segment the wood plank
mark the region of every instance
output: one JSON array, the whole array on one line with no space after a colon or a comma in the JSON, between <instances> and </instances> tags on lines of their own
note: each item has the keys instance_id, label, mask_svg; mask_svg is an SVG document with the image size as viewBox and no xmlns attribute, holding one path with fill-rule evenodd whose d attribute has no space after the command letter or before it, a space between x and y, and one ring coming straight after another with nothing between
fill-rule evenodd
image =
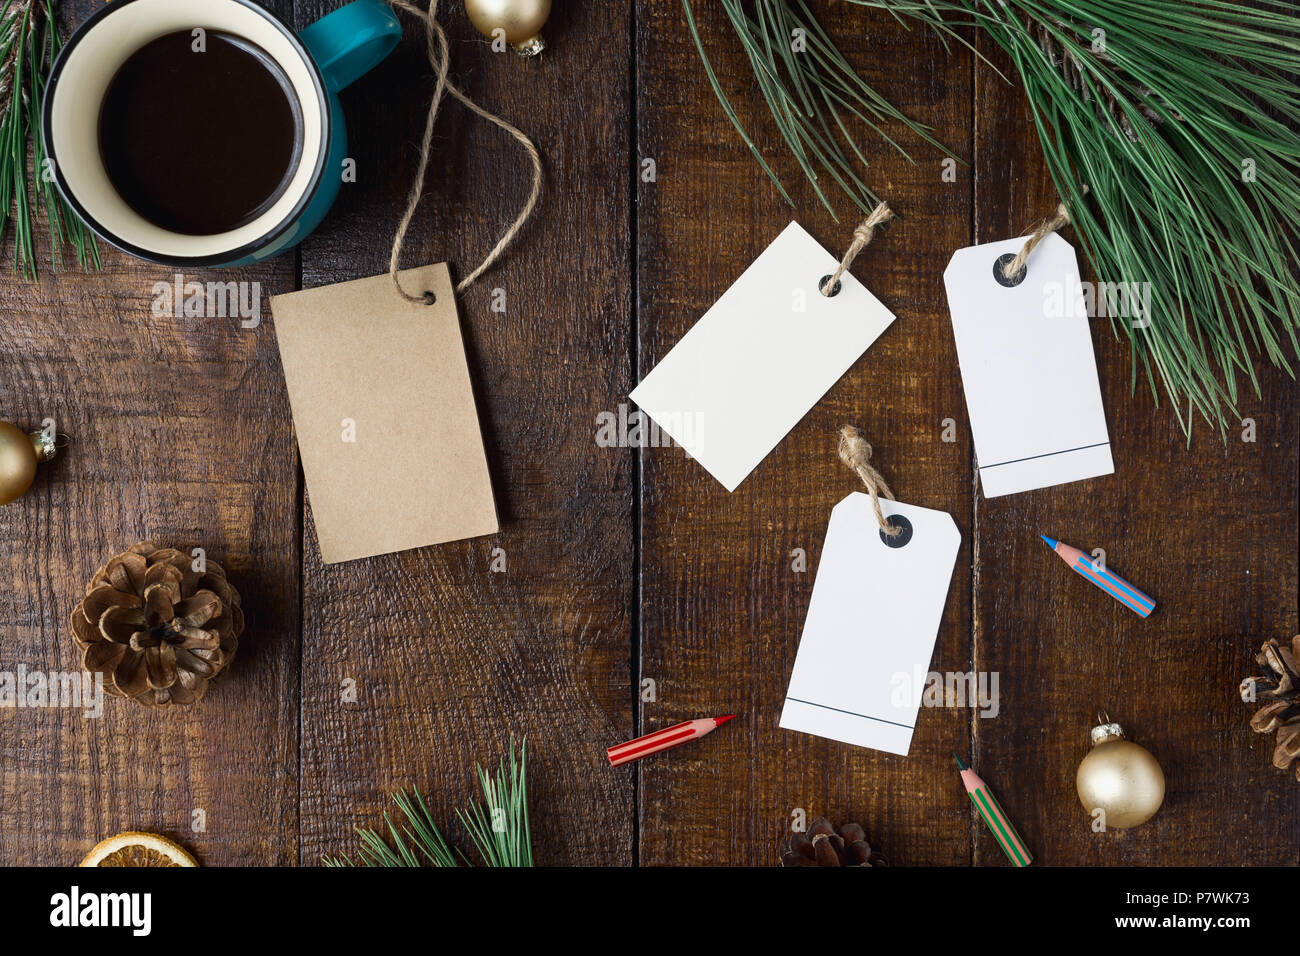
<instances>
[{"instance_id":1,"label":"wood plank","mask_svg":"<svg viewBox=\"0 0 1300 956\"><path fill-rule=\"evenodd\" d=\"M1002 719L974 722L976 759L1039 862L1048 865L1187 865L1296 864L1300 830L1300 792L1291 776L1271 768L1271 742L1251 732L1236 687L1253 669L1253 653L1267 636L1291 636L1297 629L1297 386L1276 370L1261 368L1262 397L1247 396L1241 412L1257 421L1258 441L1245 444L1233 428L1225 445L1202 424L1189 450L1168 404L1156 408L1145 388L1129 396L1129 350L1098 320L1093 334L1117 471L1111 477L992 500L976 497L976 529L981 567L975 594L976 667L1001 673ZM1058 202L1044 165L1023 93L980 64L976 83L976 233L981 243L1024 233ZM1096 710L1103 709L1161 761L1169 787L1164 808L1148 823L1132 830L1094 833L1075 792L1075 775ZM1085 548L1104 547L1109 564L1158 599L1157 611L1145 621L1068 572L1037 538L1043 532ZM977 826L976 864L1006 863L990 834ZM980 50L1012 77L1008 64L985 42Z\"/></svg>"},{"instance_id":2,"label":"wood plank","mask_svg":"<svg viewBox=\"0 0 1300 956\"><path fill-rule=\"evenodd\" d=\"M80 710L0 710L0 859L7 864L72 865L100 839L129 828L160 831L178 838L208 864L288 864L297 859L297 763L298 547L297 480L290 424L274 343L266 328L243 330L238 319L156 317L150 313L155 282L171 282L175 269L142 263L105 248L103 272L47 274L36 284L11 277L0 284L0 417L30 429L52 415L75 442L56 462L42 469L32 492L0 511L0 538L8 555L0 595L0 671L80 671L67 620L91 576L108 558L144 538L184 547L199 546L226 567L242 595L248 623L234 667L198 706L161 712L109 697L100 719L86 719ZM221 281L259 282L264 297L293 288L296 267L291 256L261 266L220 273ZM79 22L99 4L78 0L62 4L70 21ZM185 278L207 283L216 273L191 271ZM206 830L194 829L201 809Z\"/></svg>"},{"instance_id":3,"label":"wood plank","mask_svg":"<svg viewBox=\"0 0 1300 956\"><path fill-rule=\"evenodd\" d=\"M511 732L529 737L535 847L539 864L629 863L632 849L632 786L604 767L603 747L630 734L631 460L626 450L595 445L596 420L630 389L630 292L627 255L629 114L628 12L590 4L559 4L547 31L552 48L536 61L493 52L469 25L460 5L444 5L456 76L470 96L522 126L545 157L548 182L536 216L503 261L460 299L461 314L503 527L501 535L336 566L323 567L307 511L304 574L302 863L353 847L353 825L378 823L389 792L410 783L430 794L436 814L447 820L474 795L473 764L498 760ZM394 56L344 95L360 177L304 251L303 282L308 287L386 272L391 240L410 182L431 85L418 24L407 19L408 36ZM515 142L452 103L440 118L427 190L408 241L406 266L447 259L458 277L475 266L515 215L528 187L528 162ZM299 2L300 23L333 9L333 2ZM341 703L343 679L357 681L358 703ZM489 311L493 289L506 290L507 312ZM507 572L491 573L491 552L504 549Z\"/></svg>"},{"instance_id":4,"label":"wood plank","mask_svg":"<svg viewBox=\"0 0 1300 956\"><path fill-rule=\"evenodd\" d=\"M967 716L959 710L922 711L909 758L896 757L777 728L831 507L862 484L836 459L838 426L855 423L875 446L877 464L902 500L951 512L964 536L933 662L935 669L966 671L970 665L970 452L968 439L942 442L943 418L960 418L961 398L955 374L955 357L940 277L950 252L969 241L970 176L960 169L956 182L942 182L941 154L905 135L915 166L865 132L861 140L873 163L866 178L902 215L861 255L853 270L900 318L732 495L676 447L643 450L641 603L643 608L641 674L658 682L658 701L641 705L643 733L689 717L736 712L741 717L699 745L641 763L640 858L643 864L773 865L795 809L863 824L892 861L908 865L961 863L970 860L968 819L949 751L966 746ZM847 201L839 201L843 222L833 223L784 149L719 5L693 4L713 65L747 126L797 201L797 210L786 206L733 132L707 83L677 0L643 0L638 5L638 154L658 162L658 183L639 186L639 374L646 374L792 217L837 254L850 239L855 218ZM969 157L970 60L963 51L947 56L934 38L858 8L822 4L815 10L867 81L915 118L931 124L958 155ZM792 571L792 551L807 551L808 572ZM898 66L924 62L923 72Z\"/></svg>"}]
</instances>

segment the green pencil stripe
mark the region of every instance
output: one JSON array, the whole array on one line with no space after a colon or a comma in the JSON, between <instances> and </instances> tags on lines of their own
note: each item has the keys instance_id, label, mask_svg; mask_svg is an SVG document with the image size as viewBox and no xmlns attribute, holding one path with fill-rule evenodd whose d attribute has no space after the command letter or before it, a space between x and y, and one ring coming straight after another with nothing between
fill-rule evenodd
<instances>
[{"instance_id":1,"label":"green pencil stripe","mask_svg":"<svg viewBox=\"0 0 1300 956\"><path fill-rule=\"evenodd\" d=\"M1018 852L1024 859L1027 866L1031 861L1028 849L1011 823L1010 818L994 795L990 791L985 791L985 795L996 809L1002 820L1006 821L1010 836L1013 840Z\"/></svg>"},{"instance_id":2,"label":"green pencil stripe","mask_svg":"<svg viewBox=\"0 0 1300 956\"><path fill-rule=\"evenodd\" d=\"M1011 862L1019 866L1028 866L1026 862L1000 822L993 813L987 801L989 794L982 788L970 795L973 802L975 802L986 822Z\"/></svg>"},{"instance_id":3,"label":"green pencil stripe","mask_svg":"<svg viewBox=\"0 0 1300 956\"><path fill-rule=\"evenodd\" d=\"M1021 865L1001 833L1001 829L991 817L974 793L970 793L969 795L996 841L1011 863Z\"/></svg>"},{"instance_id":4,"label":"green pencil stripe","mask_svg":"<svg viewBox=\"0 0 1300 956\"><path fill-rule=\"evenodd\" d=\"M978 791L981 799L976 802L981 814L990 830L1008 858L1014 865L1021 866L1026 865L1020 857L1018 850L1013 845L1001 824L988 808L983 791Z\"/></svg>"}]
</instances>

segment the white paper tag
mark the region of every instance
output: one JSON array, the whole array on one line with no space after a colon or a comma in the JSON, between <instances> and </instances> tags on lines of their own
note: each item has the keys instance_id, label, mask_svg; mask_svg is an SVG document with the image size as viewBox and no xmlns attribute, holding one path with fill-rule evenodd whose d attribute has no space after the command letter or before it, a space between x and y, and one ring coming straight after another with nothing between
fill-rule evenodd
<instances>
[{"instance_id":1,"label":"white paper tag","mask_svg":"<svg viewBox=\"0 0 1300 956\"><path fill-rule=\"evenodd\" d=\"M953 256L944 275L983 493L988 498L1114 473L1085 300L1074 248L1054 232L1045 238L1028 259L1025 279L1011 288L998 283L993 270L1000 256L1017 254L1026 240L1021 238L961 249Z\"/></svg>"},{"instance_id":2,"label":"white paper tag","mask_svg":"<svg viewBox=\"0 0 1300 956\"><path fill-rule=\"evenodd\" d=\"M837 504L832 512L803 631L780 720L781 727L902 755L908 752L960 543L960 532L948 513L881 499L885 516L900 516L910 524L911 538L901 548L886 545L867 494L854 492Z\"/></svg>"},{"instance_id":3,"label":"white paper tag","mask_svg":"<svg viewBox=\"0 0 1300 956\"><path fill-rule=\"evenodd\" d=\"M838 295L827 297L819 292L819 280L835 271L839 261L824 249L801 226L792 222L630 394L641 410L732 492L893 321L894 317L860 282L845 272Z\"/></svg>"}]
</instances>

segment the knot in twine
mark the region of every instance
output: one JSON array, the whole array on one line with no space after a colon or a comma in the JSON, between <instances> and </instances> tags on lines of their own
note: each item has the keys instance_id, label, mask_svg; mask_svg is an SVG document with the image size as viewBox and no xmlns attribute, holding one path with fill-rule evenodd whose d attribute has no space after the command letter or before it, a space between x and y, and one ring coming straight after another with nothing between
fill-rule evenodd
<instances>
[{"instance_id":1,"label":"knot in twine","mask_svg":"<svg viewBox=\"0 0 1300 956\"><path fill-rule=\"evenodd\" d=\"M408 301L433 304L437 299L430 291L414 296L402 289L398 276L400 256L408 230L422 196L423 186L430 160L435 123L444 93L448 93L477 115L503 129L518 141L530 158L533 168L533 181L530 193L519 215L478 267L457 285L456 292L461 293L496 262L505 249L516 237L533 212L540 194L542 179L542 167L539 153L530 139L512 124L478 105L449 80L449 51L446 33L436 19L439 0L430 0L427 11L403 0L389 0L391 5L422 19L425 25L427 56L436 76L436 82L427 118L414 182L409 193L407 206L396 232L390 259L390 275L399 294Z\"/></svg>"},{"instance_id":2,"label":"knot in twine","mask_svg":"<svg viewBox=\"0 0 1300 956\"><path fill-rule=\"evenodd\" d=\"M1036 247L1049 235L1070 224L1072 220L1068 209L1063 201L1058 203L1056 213L1039 224L1014 259L1007 263L1002 269L1003 277L1010 280L1020 275L1024 271L1028 259ZM1088 194L1088 187L1084 184L1080 190L1084 196Z\"/></svg>"},{"instance_id":3,"label":"knot in twine","mask_svg":"<svg viewBox=\"0 0 1300 956\"><path fill-rule=\"evenodd\" d=\"M822 284L821 292L823 296L835 295L841 278L850 267L858 255L873 239L876 228L892 219L894 215L885 202L880 202L870 215L854 229L854 237L838 267L828 281Z\"/></svg>"},{"instance_id":4,"label":"knot in twine","mask_svg":"<svg viewBox=\"0 0 1300 956\"><path fill-rule=\"evenodd\" d=\"M838 447L839 458L861 478L870 496L875 515L883 533L891 537L901 534L901 529L888 522L883 513L879 501L881 495L892 501L895 497L884 478L870 463L873 451L872 447L853 426L846 425L841 429Z\"/></svg>"}]
</instances>

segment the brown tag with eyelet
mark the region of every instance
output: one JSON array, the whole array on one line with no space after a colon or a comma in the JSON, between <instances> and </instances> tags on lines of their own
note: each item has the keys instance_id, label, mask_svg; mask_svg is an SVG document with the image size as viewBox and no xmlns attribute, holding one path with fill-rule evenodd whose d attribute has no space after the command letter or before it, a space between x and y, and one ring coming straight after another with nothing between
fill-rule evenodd
<instances>
[{"instance_id":1,"label":"brown tag with eyelet","mask_svg":"<svg viewBox=\"0 0 1300 956\"><path fill-rule=\"evenodd\" d=\"M325 564L495 533L499 526L455 299L446 263L400 272L402 287L432 292L415 303L400 295L389 274L273 297L271 305L313 515Z\"/></svg>"}]
</instances>

